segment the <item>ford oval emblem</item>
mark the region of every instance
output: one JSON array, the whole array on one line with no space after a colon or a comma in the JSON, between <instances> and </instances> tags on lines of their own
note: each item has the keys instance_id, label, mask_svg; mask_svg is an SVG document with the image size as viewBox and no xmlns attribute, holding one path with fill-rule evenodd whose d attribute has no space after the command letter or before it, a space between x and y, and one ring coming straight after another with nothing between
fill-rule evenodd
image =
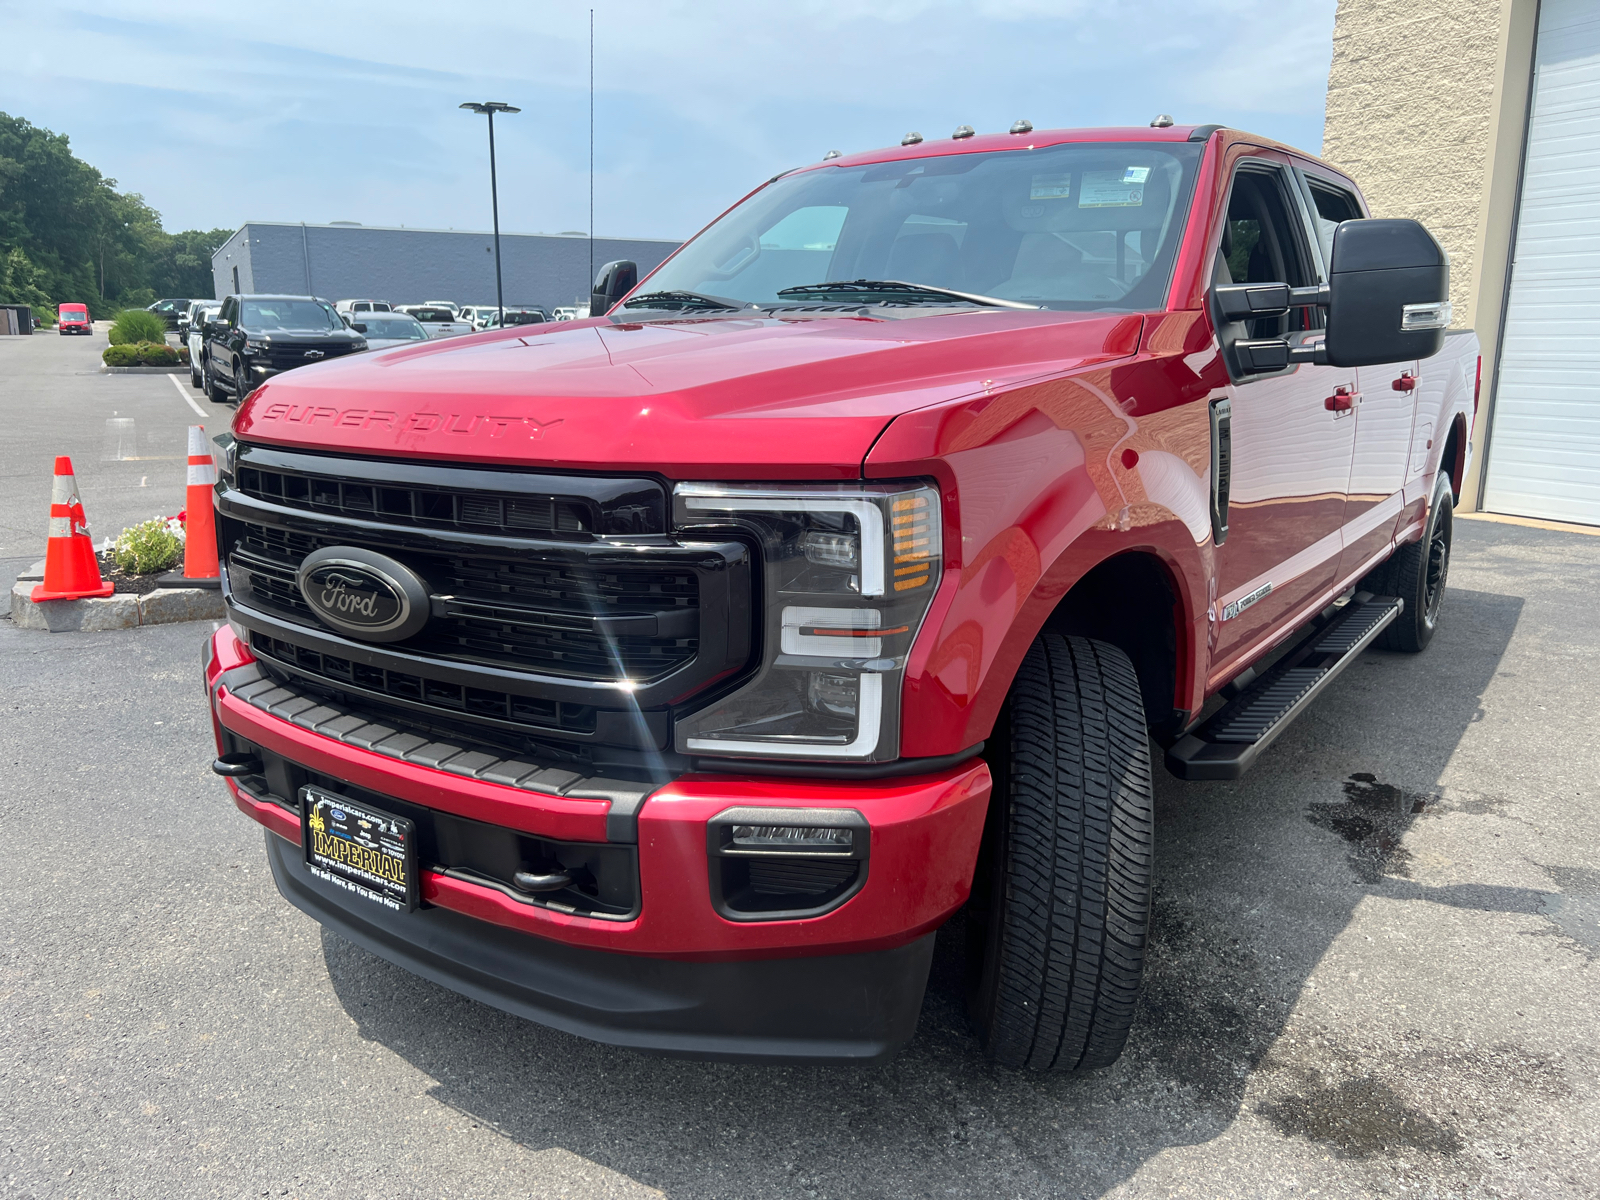
<instances>
[{"instance_id":1,"label":"ford oval emblem","mask_svg":"<svg viewBox=\"0 0 1600 1200\"><path fill-rule=\"evenodd\" d=\"M369 641L398 641L419 631L430 616L429 592L422 580L406 566L386 556L360 548L335 546L319 550L304 558L296 578L303 598L321 622L340 633Z\"/></svg>"}]
</instances>

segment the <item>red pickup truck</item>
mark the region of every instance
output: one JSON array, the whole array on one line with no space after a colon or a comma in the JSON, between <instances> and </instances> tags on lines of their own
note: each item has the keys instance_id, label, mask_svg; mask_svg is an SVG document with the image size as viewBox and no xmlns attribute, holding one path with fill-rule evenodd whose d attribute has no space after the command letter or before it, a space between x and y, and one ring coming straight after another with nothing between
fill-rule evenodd
<instances>
[{"instance_id":1,"label":"red pickup truck","mask_svg":"<svg viewBox=\"0 0 1600 1200\"><path fill-rule=\"evenodd\" d=\"M1371 219L1352 180L1293 148L1217 126L1043 131L923 141L829 160L775 177L722 215L642 283L626 261L599 276L590 320L514 328L332 361L268 380L244 402L220 450L216 508L229 618L204 653L219 772L239 809L262 824L276 883L290 902L371 952L487 1004L593 1039L665 1053L728 1058L867 1061L891 1055L914 1033L937 930L966 905L975 1030L997 1062L1074 1071L1113 1062L1132 1026L1149 917L1152 844L1151 747L1184 779L1236 778L1364 647L1421 651L1438 621L1478 379L1476 338L1449 332L1447 256L1417 222Z\"/></svg>"}]
</instances>

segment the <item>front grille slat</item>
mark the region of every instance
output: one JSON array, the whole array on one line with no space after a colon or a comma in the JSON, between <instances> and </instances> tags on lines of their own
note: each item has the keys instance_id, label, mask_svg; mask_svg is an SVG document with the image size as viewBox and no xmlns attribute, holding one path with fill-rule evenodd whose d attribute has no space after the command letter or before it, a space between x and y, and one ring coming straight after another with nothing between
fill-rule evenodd
<instances>
[{"instance_id":1,"label":"front grille slat","mask_svg":"<svg viewBox=\"0 0 1600 1200\"><path fill-rule=\"evenodd\" d=\"M319 512L365 517L377 516L401 523L483 532L490 531L570 537L589 537L601 530L603 524L596 503L581 497L533 496L503 496L490 493L457 491L421 486L374 486L333 477L311 476L253 466L238 468L237 485L242 493L277 504Z\"/></svg>"}]
</instances>

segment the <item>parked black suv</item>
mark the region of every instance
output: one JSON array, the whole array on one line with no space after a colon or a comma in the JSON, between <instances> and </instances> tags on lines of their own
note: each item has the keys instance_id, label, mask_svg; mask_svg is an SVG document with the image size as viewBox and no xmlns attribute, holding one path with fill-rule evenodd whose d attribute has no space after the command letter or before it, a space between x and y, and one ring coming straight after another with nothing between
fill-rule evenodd
<instances>
[{"instance_id":1,"label":"parked black suv","mask_svg":"<svg viewBox=\"0 0 1600 1200\"><path fill-rule=\"evenodd\" d=\"M239 401L272 375L288 369L367 349L366 339L346 326L330 302L310 296L252 295L227 296L216 318L204 326L201 370L205 393L213 402Z\"/></svg>"},{"instance_id":2,"label":"parked black suv","mask_svg":"<svg viewBox=\"0 0 1600 1200\"><path fill-rule=\"evenodd\" d=\"M193 301L187 298L169 298L160 300L148 306L146 310L158 316L166 323L169 330L176 330L181 320L187 313Z\"/></svg>"}]
</instances>

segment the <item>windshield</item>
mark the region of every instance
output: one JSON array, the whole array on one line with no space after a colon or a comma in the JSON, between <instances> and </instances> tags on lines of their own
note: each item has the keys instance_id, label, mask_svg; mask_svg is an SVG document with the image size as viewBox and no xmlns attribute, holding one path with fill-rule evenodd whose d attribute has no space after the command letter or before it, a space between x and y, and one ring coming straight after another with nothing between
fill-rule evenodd
<instances>
[{"instance_id":1,"label":"windshield","mask_svg":"<svg viewBox=\"0 0 1600 1200\"><path fill-rule=\"evenodd\" d=\"M240 324L247 329L266 330L275 329L290 330L321 331L344 328L343 321L330 306L310 300L280 299L244 301L242 305L243 314Z\"/></svg>"},{"instance_id":2,"label":"windshield","mask_svg":"<svg viewBox=\"0 0 1600 1200\"><path fill-rule=\"evenodd\" d=\"M373 339L394 339L427 340L427 331L415 320L364 314L360 324L364 325L367 337Z\"/></svg>"},{"instance_id":3,"label":"windshield","mask_svg":"<svg viewBox=\"0 0 1600 1200\"><path fill-rule=\"evenodd\" d=\"M853 167L822 167L784 177L753 196L691 242L644 284L640 296L679 291L759 304L789 305L806 297L781 295L783 289L836 281L895 281L1055 309L1151 309L1162 307L1201 147L1184 143L1091 143L931 157ZM926 296L911 300L885 295L892 303L960 303L960 299ZM876 303L878 298L861 291L857 303ZM653 307L657 302L629 301L628 307Z\"/></svg>"},{"instance_id":4,"label":"windshield","mask_svg":"<svg viewBox=\"0 0 1600 1200\"><path fill-rule=\"evenodd\" d=\"M507 310L504 315L504 322L507 326L543 323L545 318L542 312L523 312Z\"/></svg>"}]
</instances>

